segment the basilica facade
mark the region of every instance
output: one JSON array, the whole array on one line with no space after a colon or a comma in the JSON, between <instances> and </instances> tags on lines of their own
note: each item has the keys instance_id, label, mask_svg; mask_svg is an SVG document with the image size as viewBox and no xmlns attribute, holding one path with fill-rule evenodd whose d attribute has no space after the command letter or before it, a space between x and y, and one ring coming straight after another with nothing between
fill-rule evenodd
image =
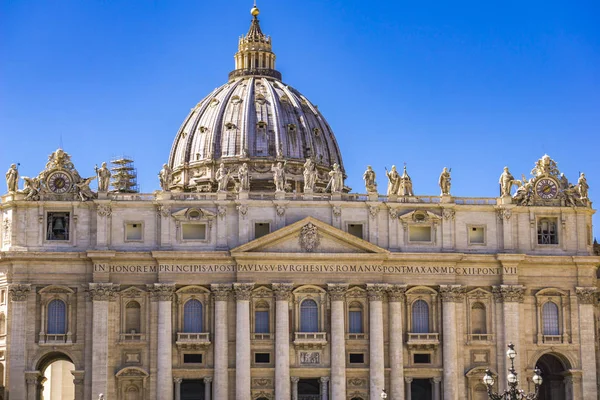
<instances>
[{"instance_id":1,"label":"basilica facade","mask_svg":"<svg viewBox=\"0 0 600 400\"><path fill-rule=\"evenodd\" d=\"M533 391L532 372L538 366L543 378L539 399L598 399L597 271L600 259L594 252L592 237L592 207L584 174L571 183L548 155L532 161L532 171L518 181L506 167L500 177L498 198L465 198L452 196L450 170L440 171L440 194L414 195L409 171L392 169L378 179L370 167L364 172L364 193L352 193L344 183L345 169L333 131L315 105L294 88L282 82L270 38L261 31L258 8L253 8L250 30L239 39L234 68L227 83L213 91L193 108L177 133L167 162L159 172L161 190L146 195L110 187L115 174L104 164L93 178L82 178L75 167L82 164L61 148L52 153L36 177L22 177L15 165L6 172L7 190L0 204L0 382L2 399L228 400L375 400L385 391L390 400L487 400L487 388L481 380L488 368L495 378L494 391L505 389L509 363L505 350L511 341L516 347L515 369L522 389ZM95 179L99 190L89 189Z\"/></svg>"}]
</instances>

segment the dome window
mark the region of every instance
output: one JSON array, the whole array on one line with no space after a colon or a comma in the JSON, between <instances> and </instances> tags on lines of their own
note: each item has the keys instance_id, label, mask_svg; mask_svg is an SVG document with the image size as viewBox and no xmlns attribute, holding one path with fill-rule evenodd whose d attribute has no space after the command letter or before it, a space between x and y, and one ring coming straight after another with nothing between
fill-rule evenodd
<instances>
[{"instance_id":1,"label":"dome window","mask_svg":"<svg viewBox=\"0 0 600 400\"><path fill-rule=\"evenodd\" d=\"M290 101L289 97L285 94L281 96L280 101L284 103L289 103Z\"/></svg>"},{"instance_id":2,"label":"dome window","mask_svg":"<svg viewBox=\"0 0 600 400\"><path fill-rule=\"evenodd\" d=\"M230 122L227 122L225 125L226 129L230 130L235 129L236 129L236 125Z\"/></svg>"},{"instance_id":3,"label":"dome window","mask_svg":"<svg viewBox=\"0 0 600 400\"><path fill-rule=\"evenodd\" d=\"M262 105L263 104L266 102L266 99L264 95L260 94L259 94L257 95L256 96L256 102Z\"/></svg>"},{"instance_id":4,"label":"dome window","mask_svg":"<svg viewBox=\"0 0 600 400\"><path fill-rule=\"evenodd\" d=\"M264 121L259 121L257 124L257 128L262 129L266 129L267 125L268 124Z\"/></svg>"},{"instance_id":5,"label":"dome window","mask_svg":"<svg viewBox=\"0 0 600 400\"><path fill-rule=\"evenodd\" d=\"M294 124L288 124L287 127L288 128L288 132L293 133L296 131L296 125Z\"/></svg>"},{"instance_id":6,"label":"dome window","mask_svg":"<svg viewBox=\"0 0 600 400\"><path fill-rule=\"evenodd\" d=\"M321 132L319 128L315 128L314 127L313 132L315 136L320 136L320 135Z\"/></svg>"},{"instance_id":7,"label":"dome window","mask_svg":"<svg viewBox=\"0 0 600 400\"><path fill-rule=\"evenodd\" d=\"M241 103L242 101L242 100L239 96L235 95L234 97L233 95L231 102L236 105Z\"/></svg>"},{"instance_id":8,"label":"dome window","mask_svg":"<svg viewBox=\"0 0 600 400\"><path fill-rule=\"evenodd\" d=\"M213 98L210 103L210 106L213 107L217 106L219 104L219 100L215 98Z\"/></svg>"},{"instance_id":9,"label":"dome window","mask_svg":"<svg viewBox=\"0 0 600 400\"><path fill-rule=\"evenodd\" d=\"M206 133L208 130L208 128L204 126L200 126L198 127L198 131L200 131L202 133Z\"/></svg>"}]
</instances>

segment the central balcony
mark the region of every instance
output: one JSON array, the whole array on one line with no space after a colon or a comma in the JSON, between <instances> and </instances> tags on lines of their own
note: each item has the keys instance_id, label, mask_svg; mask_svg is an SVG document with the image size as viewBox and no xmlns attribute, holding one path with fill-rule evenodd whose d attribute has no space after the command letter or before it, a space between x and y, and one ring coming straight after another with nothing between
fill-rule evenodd
<instances>
[{"instance_id":1,"label":"central balcony","mask_svg":"<svg viewBox=\"0 0 600 400\"><path fill-rule=\"evenodd\" d=\"M177 333L177 338L176 345L181 348L194 349L202 348L210 346L210 333L206 332L200 333Z\"/></svg>"},{"instance_id":2,"label":"central balcony","mask_svg":"<svg viewBox=\"0 0 600 400\"><path fill-rule=\"evenodd\" d=\"M407 333L408 337L407 344L410 348L427 349L431 349L439 347L439 333Z\"/></svg>"},{"instance_id":3,"label":"central balcony","mask_svg":"<svg viewBox=\"0 0 600 400\"><path fill-rule=\"evenodd\" d=\"M296 347L307 348L320 348L324 347L327 343L327 332L295 332L294 340L294 344Z\"/></svg>"}]
</instances>

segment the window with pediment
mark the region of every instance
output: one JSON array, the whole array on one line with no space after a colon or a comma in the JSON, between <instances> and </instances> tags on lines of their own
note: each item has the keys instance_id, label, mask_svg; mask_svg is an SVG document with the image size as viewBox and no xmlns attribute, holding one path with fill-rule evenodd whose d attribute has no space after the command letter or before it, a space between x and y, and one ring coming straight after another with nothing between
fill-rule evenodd
<instances>
[{"instance_id":1,"label":"window with pediment","mask_svg":"<svg viewBox=\"0 0 600 400\"><path fill-rule=\"evenodd\" d=\"M422 244L436 244L437 228L441 220L440 216L425 210L415 210L399 217L399 221L402 225L404 232L404 243L411 244L417 245Z\"/></svg>"},{"instance_id":2,"label":"window with pediment","mask_svg":"<svg viewBox=\"0 0 600 400\"><path fill-rule=\"evenodd\" d=\"M349 305L348 318L348 332L356 334L363 333L364 329L363 324L363 307L361 303L357 302L353 302Z\"/></svg>"},{"instance_id":3,"label":"window with pediment","mask_svg":"<svg viewBox=\"0 0 600 400\"><path fill-rule=\"evenodd\" d=\"M41 328L39 334L39 345L60 345L73 343L73 331L75 315L74 310L76 310L76 298L74 289L66 287L54 285L50 285L41 289L39 292L41 305L40 310Z\"/></svg>"},{"instance_id":4,"label":"window with pediment","mask_svg":"<svg viewBox=\"0 0 600 400\"><path fill-rule=\"evenodd\" d=\"M0 336L5 336L6 334L6 317L3 311L0 314Z\"/></svg>"},{"instance_id":5,"label":"window with pediment","mask_svg":"<svg viewBox=\"0 0 600 400\"><path fill-rule=\"evenodd\" d=\"M319 332L319 312L317 303L311 299L306 299L301 303L300 310L300 332Z\"/></svg>"},{"instance_id":6,"label":"window with pediment","mask_svg":"<svg viewBox=\"0 0 600 400\"><path fill-rule=\"evenodd\" d=\"M327 336L325 330L325 320L323 317L326 311L326 293L323 289L316 286L308 285L297 288L292 293L294 300L294 326L295 334L294 344L298 346L318 346L326 344L327 340Z\"/></svg>"},{"instance_id":7,"label":"window with pediment","mask_svg":"<svg viewBox=\"0 0 600 400\"><path fill-rule=\"evenodd\" d=\"M50 301L47 307L47 333L53 335L65 335L67 330L66 321L67 318L66 305L63 300L58 299Z\"/></svg>"},{"instance_id":8,"label":"window with pediment","mask_svg":"<svg viewBox=\"0 0 600 400\"><path fill-rule=\"evenodd\" d=\"M272 312L274 307L273 296L273 292L268 288L264 286L259 286L252 291L251 300L252 321L253 331L252 338L255 340L272 340L271 330L274 325L274 316Z\"/></svg>"},{"instance_id":9,"label":"window with pediment","mask_svg":"<svg viewBox=\"0 0 600 400\"><path fill-rule=\"evenodd\" d=\"M363 288L356 286L349 289L346 293L346 307L347 311L346 326L346 339L353 340L358 340L367 339L368 335L365 333L368 331L366 314L368 311L368 302L367 293Z\"/></svg>"},{"instance_id":10,"label":"window with pediment","mask_svg":"<svg viewBox=\"0 0 600 400\"><path fill-rule=\"evenodd\" d=\"M120 341L132 343L135 342L142 342L146 340L146 322L144 318L147 300L147 292L135 286L132 286L121 291L120 296L121 300L120 304L121 310L121 328Z\"/></svg>"},{"instance_id":11,"label":"window with pediment","mask_svg":"<svg viewBox=\"0 0 600 400\"><path fill-rule=\"evenodd\" d=\"M182 209L173 213L172 216L174 219L177 233L176 234L177 240L181 243L188 243L192 244L197 243L201 244L210 243L212 239L211 235L212 231L212 227L216 216L216 212L201 208L190 207Z\"/></svg>"},{"instance_id":12,"label":"window with pediment","mask_svg":"<svg viewBox=\"0 0 600 400\"><path fill-rule=\"evenodd\" d=\"M467 293L466 299L467 303L467 343L486 341L490 341L493 339L492 330L493 326L492 305L492 294L488 291L481 288L476 288Z\"/></svg>"},{"instance_id":13,"label":"window with pediment","mask_svg":"<svg viewBox=\"0 0 600 400\"><path fill-rule=\"evenodd\" d=\"M184 324L183 332L188 333L196 333L203 332L203 315L204 315L202 303L196 299L189 299L184 305L183 316Z\"/></svg>"},{"instance_id":14,"label":"window with pediment","mask_svg":"<svg viewBox=\"0 0 600 400\"><path fill-rule=\"evenodd\" d=\"M423 286L410 288L406 293L407 337L407 343L411 351L416 350L431 350L439 345L439 317L438 292L431 288Z\"/></svg>"},{"instance_id":15,"label":"window with pediment","mask_svg":"<svg viewBox=\"0 0 600 400\"><path fill-rule=\"evenodd\" d=\"M429 306L426 301L420 299L415 301L412 305L411 309L412 317L412 333L430 333L429 317L430 319Z\"/></svg>"},{"instance_id":16,"label":"window with pediment","mask_svg":"<svg viewBox=\"0 0 600 400\"><path fill-rule=\"evenodd\" d=\"M209 322L212 317L212 312L209 306L210 302L210 291L206 288L199 286L186 286L176 291L177 305L177 314L176 318L177 324L177 338L176 343L180 348L197 350L211 343Z\"/></svg>"},{"instance_id":17,"label":"window with pediment","mask_svg":"<svg viewBox=\"0 0 600 400\"><path fill-rule=\"evenodd\" d=\"M545 344L552 345L564 343L566 344L570 342L570 336L567 328L570 324L570 305L568 292L553 288L539 290L535 295L537 312L537 338L538 344Z\"/></svg>"}]
</instances>

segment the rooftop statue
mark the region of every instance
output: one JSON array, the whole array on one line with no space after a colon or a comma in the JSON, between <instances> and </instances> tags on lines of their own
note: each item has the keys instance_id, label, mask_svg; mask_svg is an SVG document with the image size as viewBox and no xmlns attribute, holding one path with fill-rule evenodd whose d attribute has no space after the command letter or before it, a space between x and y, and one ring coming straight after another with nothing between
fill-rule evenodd
<instances>
[{"instance_id":1,"label":"rooftop statue","mask_svg":"<svg viewBox=\"0 0 600 400\"><path fill-rule=\"evenodd\" d=\"M376 174L375 172L370 165L369 165L363 175L363 179L365 183L365 187L368 194L372 194L372 193L376 194L377 192Z\"/></svg>"},{"instance_id":2,"label":"rooftop statue","mask_svg":"<svg viewBox=\"0 0 600 400\"><path fill-rule=\"evenodd\" d=\"M304 164L303 176L304 176L304 192L310 192L314 191L317 177L317 172L315 167L315 163L309 158L307 158Z\"/></svg>"},{"instance_id":3,"label":"rooftop statue","mask_svg":"<svg viewBox=\"0 0 600 400\"><path fill-rule=\"evenodd\" d=\"M9 169L6 174L6 181L9 194L10 193L16 193L18 190L18 181L19 175L17 167L17 165L12 163Z\"/></svg>"},{"instance_id":4,"label":"rooftop statue","mask_svg":"<svg viewBox=\"0 0 600 400\"><path fill-rule=\"evenodd\" d=\"M169 164L163 164L163 168L161 170L158 175L159 179L160 185L163 191L170 191L170 187L172 183L172 176L173 174L171 168L167 165Z\"/></svg>"},{"instance_id":5,"label":"rooftop statue","mask_svg":"<svg viewBox=\"0 0 600 400\"><path fill-rule=\"evenodd\" d=\"M20 192L26 195L25 200L36 201L40 200L40 181L38 177L30 178L25 176L21 178L25 181L24 189Z\"/></svg>"},{"instance_id":6,"label":"rooftop statue","mask_svg":"<svg viewBox=\"0 0 600 400\"><path fill-rule=\"evenodd\" d=\"M95 171L97 175L98 183L98 192L104 193L108 192L109 184L111 176L111 172L107 167L107 163L102 161L101 168L95 167Z\"/></svg>"},{"instance_id":7,"label":"rooftop statue","mask_svg":"<svg viewBox=\"0 0 600 400\"><path fill-rule=\"evenodd\" d=\"M215 174L215 178L218 184L217 191L221 192L225 192L227 191L227 187L229 183L230 177L230 172L227 168L226 170L224 163L221 163Z\"/></svg>"},{"instance_id":8,"label":"rooftop statue","mask_svg":"<svg viewBox=\"0 0 600 400\"><path fill-rule=\"evenodd\" d=\"M580 177L579 177L577 186L579 195L582 200L587 200L588 198L588 194L589 186L587 182L587 180L584 173L580 173Z\"/></svg>"},{"instance_id":9,"label":"rooftop statue","mask_svg":"<svg viewBox=\"0 0 600 400\"><path fill-rule=\"evenodd\" d=\"M330 179L325 191L330 190L332 194L337 193L341 193L343 188L343 173L340 169L338 164L334 163L333 168L329 173Z\"/></svg>"},{"instance_id":10,"label":"rooftop statue","mask_svg":"<svg viewBox=\"0 0 600 400\"><path fill-rule=\"evenodd\" d=\"M388 178L388 182L387 193L388 196L395 195L398 193L400 185L400 176L396 169L396 165L392 165L391 170L389 171L388 172L386 167L386 174Z\"/></svg>"},{"instance_id":11,"label":"rooftop statue","mask_svg":"<svg viewBox=\"0 0 600 400\"><path fill-rule=\"evenodd\" d=\"M451 181L451 176L450 173L452 172L445 167L440 175L438 183L440 187L442 196L446 195L450 195Z\"/></svg>"},{"instance_id":12,"label":"rooftop statue","mask_svg":"<svg viewBox=\"0 0 600 400\"><path fill-rule=\"evenodd\" d=\"M284 192L285 188L286 178L284 165L282 162L278 162L276 165L272 163L271 170L273 173L273 177L275 185L275 192Z\"/></svg>"},{"instance_id":13,"label":"rooftop statue","mask_svg":"<svg viewBox=\"0 0 600 400\"><path fill-rule=\"evenodd\" d=\"M499 179L500 190L500 194L502 197L511 195L511 191L512 187L515 182L514 176L510 173L508 167L504 167L504 170Z\"/></svg>"},{"instance_id":14,"label":"rooftop statue","mask_svg":"<svg viewBox=\"0 0 600 400\"><path fill-rule=\"evenodd\" d=\"M246 192L250 190L249 173L247 163L243 163L238 170L238 174L239 186L238 191L241 192Z\"/></svg>"},{"instance_id":15,"label":"rooftop statue","mask_svg":"<svg viewBox=\"0 0 600 400\"><path fill-rule=\"evenodd\" d=\"M407 173L407 169L405 164L402 176L400 178L400 185L398 194L401 196L414 196L412 184L412 181L409 175Z\"/></svg>"},{"instance_id":16,"label":"rooftop statue","mask_svg":"<svg viewBox=\"0 0 600 400\"><path fill-rule=\"evenodd\" d=\"M96 197L96 194L91 190L89 186L92 180L96 179L96 176L93 176L86 179L83 179L79 182L75 183L76 188L77 186L77 191L81 201L87 201L92 199Z\"/></svg>"}]
</instances>

